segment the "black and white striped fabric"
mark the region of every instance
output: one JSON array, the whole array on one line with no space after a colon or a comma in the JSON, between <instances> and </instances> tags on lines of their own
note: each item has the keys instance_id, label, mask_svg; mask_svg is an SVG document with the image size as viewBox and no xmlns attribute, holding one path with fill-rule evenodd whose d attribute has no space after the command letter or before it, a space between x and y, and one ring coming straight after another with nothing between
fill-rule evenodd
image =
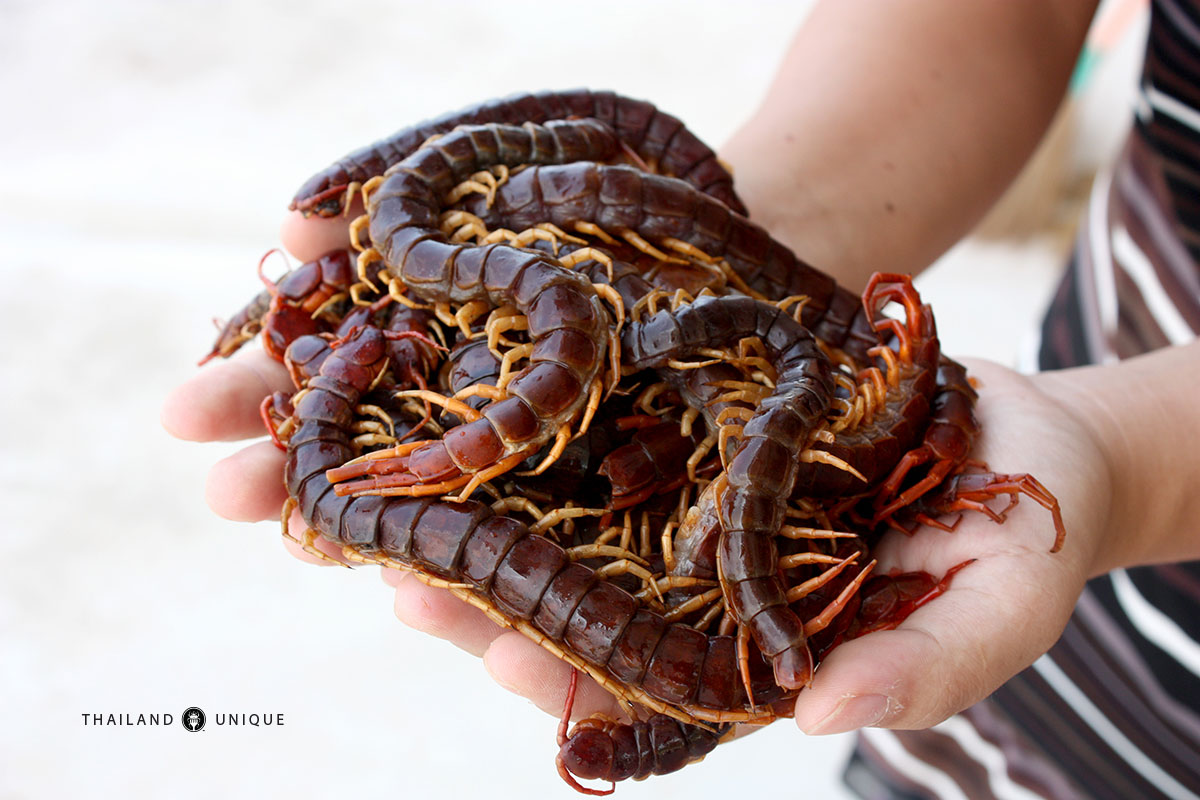
<instances>
[{"instance_id":1,"label":"black and white striped fabric","mask_svg":"<svg viewBox=\"0 0 1200 800\"><path fill-rule=\"evenodd\" d=\"M865 799L940 798L951 800L1037 800L1041 798L1200 799L1200 561L1173 565L1119 570L1089 583L1059 643L1047 654L982 703L926 732L863 731L846 774L847 784ZM1153 0L1147 55L1133 130L1116 167L1097 179L1069 267L1042 326L1038 357L1041 370L1113 362L1162 347L1191 342L1200 330L1200 0Z\"/></svg>"}]
</instances>

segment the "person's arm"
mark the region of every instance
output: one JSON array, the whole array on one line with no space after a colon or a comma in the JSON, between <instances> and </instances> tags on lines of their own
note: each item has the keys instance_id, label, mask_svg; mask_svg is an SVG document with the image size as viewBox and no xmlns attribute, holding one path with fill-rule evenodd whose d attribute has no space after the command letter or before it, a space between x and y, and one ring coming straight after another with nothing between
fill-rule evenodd
<instances>
[{"instance_id":1,"label":"person's arm","mask_svg":"<svg viewBox=\"0 0 1200 800\"><path fill-rule=\"evenodd\" d=\"M1106 526L1106 535L1089 575L1097 576L1122 567L1200 559L1200 393L1200 342L1184 346L1170 347L1111 366L1045 373L1036 377L1040 389L1054 397L1087 422L1104 448L1105 459L1113 476L1111 514ZM1071 464L1071 453L1063 453L1064 459Z\"/></svg>"},{"instance_id":2,"label":"person's arm","mask_svg":"<svg viewBox=\"0 0 1200 800\"><path fill-rule=\"evenodd\" d=\"M874 271L920 272L971 229L1010 183L1041 138L1061 100L1096 4L1095 0L1046 0L1042 2L1010 2L1006 0L911 0L881 3L874 0L827 0L818 4L797 34L759 110L720 152L733 168L737 187L755 220L809 262L857 290Z\"/></svg>"},{"instance_id":3,"label":"person's arm","mask_svg":"<svg viewBox=\"0 0 1200 800\"><path fill-rule=\"evenodd\" d=\"M1091 0L1029 3L916 0L897 4L838 0L821 4L798 37L763 108L724 149L753 217L816 265L855 287L873 270L918 271L967 231L1018 170L1057 106L1094 4ZM1147 423L1158 403L1185 404L1197 389L1196 375L1151 359L1099 370L1026 379L997 367L979 366L985 382L979 413L987 432L976 454L1001 472L1033 471L1062 501L1069 534L1063 553L1046 554L1051 535L1044 511L1026 501L1002 529L981 518L969 519L953 536L930 530L884 547L885 566L943 572L958 561L979 556L980 562L960 574L947 594L919 611L899 630L873 634L835 650L796 705L798 723L809 730L850 694L886 692L893 700L883 717L861 723L902 727L931 725L978 699L1043 652L1060 633L1086 577L1117 565L1180 557L1196 544L1173 527L1199 510L1164 481L1195 485L1188 465L1196 443L1181 434L1194 410L1173 408L1163 429ZM477 610L409 578L397 582L396 608L400 619L481 655L498 682L556 714L569 667L518 634L500 630ZM215 369L175 396L164 411L164 423L180 437L203 439L247 435L252 408L231 415L229 405L243 395L230 387L250 382L260 398L282 371L267 364L259 371ZM282 457L260 444L218 465L210 479L210 502L218 513L242 520L266 516L264 497L279 501ZM344 222L292 219L284 226L284 245L306 259L345 240ZM1095 406L1072 390L1074 375L1089 392L1120 390L1134 376L1147 391ZM589 681L577 710L613 710L613 699ZM1158 481L1148 455L1117 437L1167 449L1156 456L1172 473ZM1196 361L1195 347L1161 357ZM1171 393L1182 375L1190 375L1190 392Z\"/></svg>"}]
</instances>

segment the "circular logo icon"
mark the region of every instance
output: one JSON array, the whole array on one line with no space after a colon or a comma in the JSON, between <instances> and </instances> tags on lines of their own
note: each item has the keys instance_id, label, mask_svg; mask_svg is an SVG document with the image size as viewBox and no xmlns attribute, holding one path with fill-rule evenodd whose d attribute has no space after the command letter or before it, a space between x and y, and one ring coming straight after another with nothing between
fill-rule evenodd
<instances>
[{"instance_id":1,"label":"circular logo icon","mask_svg":"<svg viewBox=\"0 0 1200 800\"><path fill-rule=\"evenodd\" d=\"M181 721L186 730L193 732L197 732L203 729L206 721L205 713L199 707L189 707L182 714Z\"/></svg>"}]
</instances>

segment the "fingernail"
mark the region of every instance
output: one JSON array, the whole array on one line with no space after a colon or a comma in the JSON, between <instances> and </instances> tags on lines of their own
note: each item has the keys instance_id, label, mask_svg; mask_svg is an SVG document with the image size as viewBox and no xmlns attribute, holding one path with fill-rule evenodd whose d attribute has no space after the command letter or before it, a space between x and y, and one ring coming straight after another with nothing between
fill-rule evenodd
<instances>
[{"instance_id":1,"label":"fingernail","mask_svg":"<svg viewBox=\"0 0 1200 800\"><path fill-rule=\"evenodd\" d=\"M802 729L807 735L825 735L841 733L876 724L884 718L890 706L890 699L884 695L870 694L868 695L849 695L844 697L832 711L814 725Z\"/></svg>"}]
</instances>

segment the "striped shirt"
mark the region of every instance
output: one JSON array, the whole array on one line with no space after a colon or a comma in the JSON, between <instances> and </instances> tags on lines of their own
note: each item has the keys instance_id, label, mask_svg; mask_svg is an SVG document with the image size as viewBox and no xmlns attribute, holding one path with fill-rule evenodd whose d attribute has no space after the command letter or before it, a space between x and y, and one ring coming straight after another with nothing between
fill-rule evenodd
<instances>
[{"instance_id":1,"label":"striped shirt","mask_svg":"<svg viewBox=\"0 0 1200 800\"><path fill-rule=\"evenodd\" d=\"M863 798L956 798L961 800L1063 798L1200 798L1200 562L1118 570L1088 583L1059 642L1043 657L976 706L927 731L864 730L846 773L847 784ZM1146 58L1133 129L1115 168L1097 178L1068 268L1043 323L1038 362L1042 370L1113 362L1161 347L1190 342L1200 330L1200 0L1153 0Z\"/></svg>"}]
</instances>

